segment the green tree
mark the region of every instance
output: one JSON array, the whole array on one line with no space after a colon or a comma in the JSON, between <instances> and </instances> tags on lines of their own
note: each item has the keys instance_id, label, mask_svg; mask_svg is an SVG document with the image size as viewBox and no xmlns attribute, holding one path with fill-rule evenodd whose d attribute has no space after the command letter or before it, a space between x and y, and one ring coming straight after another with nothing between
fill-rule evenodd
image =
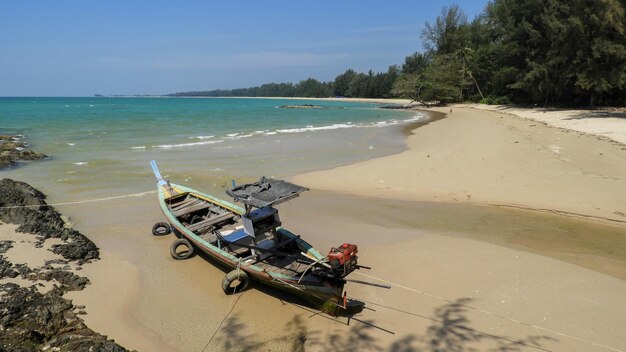
<instances>
[{"instance_id":1,"label":"green tree","mask_svg":"<svg viewBox=\"0 0 626 352\"><path fill-rule=\"evenodd\" d=\"M440 54L452 53L459 49L465 42L466 36L468 30L467 21L467 17L457 4L453 4L452 6L443 8L440 15L436 18L434 23L426 22L422 35L424 42L424 46L428 52Z\"/></svg>"},{"instance_id":2,"label":"green tree","mask_svg":"<svg viewBox=\"0 0 626 352\"><path fill-rule=\"evenodd\" d=\"M419 74L431 63L427 55L423 53L417 52L405 57L405 61L402 67L402 74Z\"/></svg>"},{"instance_id":3,"label":"green tree","mask_svg":"<svg viewBox=\"0 0 626 352\"><path fill-rule=\"evenodd\" d=\"M345 96L349 95L348 91L350 87L350 83L354 78L356 76L356 72L352 69L348 69L343 73L337 76L334 81L334 92L335 96Z\"/></svg>"},{"instance_id":4,"label":"green tree","mask_svg":"<svg viewBox=\"0 0 626 352\"><path fill-rule=\"evenodd\" d=\"M433 59L433 63L424 70L423 74L419 76L416 85L420 88L417 93L418 99L423 102L437 104L446 104L452 102L460 101L462 98L460 90L461 84L459 73L462 69L459 61L448 55L436 55Z\"/></svg>"},{"instance_id":5,"label":"green tree","mask_svg":"<svg viewBox=\"0 0 626 352\"><path fill-rule=\"evenodd\" d=\"M415 73L404 73L396 79L393 85L391 92L392 95L403 98L408 98L414 101L419 101L419 93L421 89L421 83L419 75Z\"/></svg>"},{"instance_id":6,"label":"green tree","mask_svg":"<svg viewBox=\"0 0 626 352\"><path fill-rule=\"evenodd\" d=\"M625 93L626 85L626 19L624 5L624 1L606 0L602 1L592 0L578 0L571 3L571 13L568 19L568 29L566 36L570 39L567 45L574 45L576 49L573 60L573 65L576 87L580 88L584 94L588 96L589 105L593 108L597 99L614 91Z\"/></svg>"}]
</instances>

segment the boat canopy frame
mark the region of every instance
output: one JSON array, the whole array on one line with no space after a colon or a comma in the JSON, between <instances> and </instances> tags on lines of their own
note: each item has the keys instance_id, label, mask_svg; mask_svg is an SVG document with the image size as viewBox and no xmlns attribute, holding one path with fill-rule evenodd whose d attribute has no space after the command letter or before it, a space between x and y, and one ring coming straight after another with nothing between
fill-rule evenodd
<instances>
[{"instance_id":1,"label":"boat canopy frame","mask_svg":"<svg viewBox=\"0 0 626 352\"><path fill-rule=\"evenodd\" d=\"M227 194L233 198L235 202L240 202L246 205L246 210L253 208L261 208L269 206L273 206L287 201L297 197L303 192L310 189L286 181L261 177L257 182L240 185L226 191Z\"/></svg>"}]
</instances>

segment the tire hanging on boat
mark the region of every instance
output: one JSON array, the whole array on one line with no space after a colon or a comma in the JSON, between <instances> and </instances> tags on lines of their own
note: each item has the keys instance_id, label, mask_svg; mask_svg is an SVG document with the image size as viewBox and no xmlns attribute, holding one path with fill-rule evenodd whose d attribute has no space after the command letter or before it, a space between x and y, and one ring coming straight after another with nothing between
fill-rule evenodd
<instances>
[{"instance_id":1,"label":"tire hanging on boat","mask_svg":"<svg viewBox=\"0 0 626 352\"><path fill-rule=\"evenodd\" d=\"M247 274L243 271L239 269L236 269L229 272L224 278L222 282L222 288L224 292L228 295L232 294L235 292L240 292L246 289L248 285L250 280ZM239 281L239 284L233 287L230 286L234 281Z\"/></svg>"},{"instance_id":2,"label":"tire hanging on boat","mask_svg":"<svg viewBox=\"0 0 626 352\"><path fill-rule=\"evenodd\" d=\"M183 238L179 239L178 239L173 242L170 248L170 253L173 259L180 260L186 259L192 256L194 252L194 248L193 247L189 241ZM186 246L188 251L180 253L176 251L181 246Z\"/></svg>"},{"instance_id":3,"label":"tire hanging on boat","mask_svg":"<svg viewBox=\"0 0 626 352\"><path fill-rule=\"evenodd\" d=\"M152 234L156 236L161 236L166 235L172 232L172 230L169 224L165 222L157 222L152 228Z\"/></svg>"}]
</instances>

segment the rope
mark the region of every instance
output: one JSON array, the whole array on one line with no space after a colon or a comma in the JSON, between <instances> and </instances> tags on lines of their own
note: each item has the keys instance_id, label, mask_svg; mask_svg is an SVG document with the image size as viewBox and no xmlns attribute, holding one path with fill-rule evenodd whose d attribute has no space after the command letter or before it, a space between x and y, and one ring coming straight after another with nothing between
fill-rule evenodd
<instances>
[{"instance_id":1,"label":"rope","mask_svg":"<svg viewBox=\"0 0 626 352\"><path fill-rule=\"evenodd\" d=\"M355 272L356 274L386 283L390 285L439 300L450 303L458 304L463 307L506 320L515 323L528 326L540 330L554 334L562 337L566 337L598 347L618 352L624 352L624 351L616 348L604 345L591 341L556 331L536 325L512 318L508 317L489 311L480 308L459 303L453 300L442 297L409 287L369 275L358 272Z\"/></svg>"},{"instance_id":2,"label":"rope","mask_svg":"<svg viewBox=\"0 0 626 352\"><path fill-rule=\"evenodd\" d=\"M202 350L202 352L204 352L206 349L210 344L222 326L225 321L231 313L239 299L242 297L245 292L238 296L236 301L234 301L237 285L233 288L233 293L231 296L229 307L226 314L222 320L220 322L218 326L207 343ZM241 258L239 258L239 261L237 267L237 275L239 278L241 262Z\"/></svg>"},{"instance_id":3,"label":"rope","mask_svg":"<svg viewBox=\"0 0 626 352\"><path fill-rule=\"evenodd\" d=\"M0 209L28 208L48 207L52 206L67 205L81 204L119 199L131 197L140 197L149 194L156 193L158 190L149 191L131 194L122 195L93 199L77 201L57 203L51 204L29 205L24 205L6 206L0 207Z\"/></svg>"}]
</instances>

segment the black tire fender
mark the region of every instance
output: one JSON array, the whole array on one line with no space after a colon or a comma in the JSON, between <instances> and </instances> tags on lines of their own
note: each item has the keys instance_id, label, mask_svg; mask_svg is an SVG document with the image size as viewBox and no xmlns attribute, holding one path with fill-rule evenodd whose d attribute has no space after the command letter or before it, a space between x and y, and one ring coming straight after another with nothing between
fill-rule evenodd
<instances>
[{"instance_id":1,"label":"black tire fender","mask_svg":"<svg viewBox=\"0 0 626 352\"><path fill-rule=\"evenodd\" d=\"M186 239L182 238L178 239L173 242L170 248L170 253L172 257L173 258L177 260L181 260L190 258L193 254L194 253L194 249L190 242ZM176 251L181 246L186 246L188 251L180 253Z\"/></svg>"},{"instance_id":2,"label":"black tire fender","mask_svg":"<svg viewBox=\"0 0 626 352\"><path fill-rule=\"evenodd\" d=\"M246 289L250 281L249 276L242 269L236 269L229 272L224 278L222 282L222 288L226 295L230 295L236 292L240 292ZM235 286L231 286L236 280L240 282Z\"/></svg>"},{"instance_id":3,"label":"black tire fender","mask_svg":"<svg viewBox=\"0 0 626 352\"><path fill-rule=\"evenodd\" d=\"M172 229L170 225L166 222L157 222L152 228L152 234L156 236L163 236L168 234L172 232Z\"/></svg>"}]
</instances>

